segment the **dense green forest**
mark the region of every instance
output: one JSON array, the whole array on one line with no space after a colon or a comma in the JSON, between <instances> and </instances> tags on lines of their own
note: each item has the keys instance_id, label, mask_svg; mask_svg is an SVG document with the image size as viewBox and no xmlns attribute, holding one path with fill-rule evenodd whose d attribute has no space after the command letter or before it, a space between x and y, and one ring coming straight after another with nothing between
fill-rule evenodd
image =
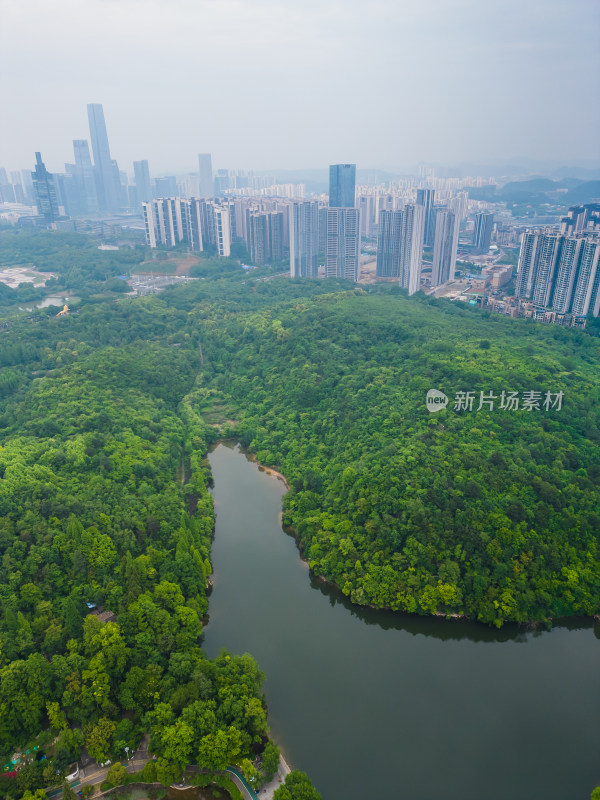
<instances>
[{"instance_id":1,"label":"dense green forest","mask_svg":"<svg viewBox=\"0 0 600 800\"><path fill-rule=\"evenodd\" d=\"M409 299L395 286L361 288L333 281L295 281L208 262L200 280L150 297L87 301L141 253L125 250L102 277L92 242L84 237L48 233L48 254L39 235L0 234L3 263L43 263L76 283L83 299L76 313L63 318L9 316L0 336L0 752L7 762L17 748L54 742L52 764L26 767L14 782L0 776L0 792L14 797L54 781L84 747L99 761L118 756L149 732L158 781L172 782L187 764L197 762L215 770L234 762L253 778L268 735L261 671L249 655L206 660L200 647L214 524L205 451L221 435L235 435L265 463L282 470L292 487L285 499L285 516L314 572L334 582L355 603L425 614L464 615L492 625L598 613L600 596L599 339L589 333L509 319L419 295ZM562 409L477 409L480 394L504 392L564 392ZM430 414L424 396L433 387L452 398L446 410ZM473 411L454 411L451 401L460 390L476 393ZM115 615L104 623L97 617L100 608Z\"/></svg>"},{"instance_id":2,"label":"dense green forest","mask_svg":"<svg viewBox=\"0 0 600 800\"><path fill-rule=\"evenodd\" d=\"M599 341L581 333L477 314L445 303L409 301L401 296L372 296L359 290L228 318L218 326L207 327L205 348L215 373L206 379L209 387L227 398L239 415L241 440L265 463L277 466L293 485L285 500L286 522L293 527L314 572L336 582L354 603L422 613L464 614L500 626L504 620L523 621L597 612L600 593L598 538L600 527L598 442ZM565 394L562 408L501 410L501 391ZM460 391L474 391L474 410L428 413L424 398L429 388L442 389L451 399ZM495 408L477 410L480 392L496 395Z\"/></svg>"}]
</instances>

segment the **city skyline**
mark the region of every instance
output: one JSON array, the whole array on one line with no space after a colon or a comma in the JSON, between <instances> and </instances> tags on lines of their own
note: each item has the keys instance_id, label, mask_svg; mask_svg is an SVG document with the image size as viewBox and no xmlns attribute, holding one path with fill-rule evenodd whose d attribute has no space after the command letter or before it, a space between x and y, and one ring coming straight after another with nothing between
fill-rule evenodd
<instances>
[{"instance_id":1,"label":"city skyline","mask_svg":"<svg viewBox=\"0 0 600 800\"><path fill-rule=\"evenodd\" d=\"M308 2L282 10L273 0L245 4L237 0L192 4L184 0L167 5L156 2L89 0L82 4L60 0L50 6L36 0L24 4L6 0L0 44L0 73L7 76L1 87L3 109L8 118L19 121L0 132L0 164L24 169L34 152L42 150L49 170L58 173L71 158L70 141L87 137L84 107L90 100L103 103L114 158L129 171L133 161L149 160L154 173L195 171L198 153L212 153L214 165L301 169L347 160L367 166L407 170L419 162L452 165L465 161L486 163L530 159L568 165L600 163L599 144L593 133L600 126L600 108L589 100L600 93L600 63L596 44L600 27L596 2L589 0L571 2L498 0L490 5L468 0L452 3L428 0L418 5L382 0L363 15L357 2ZM577 126L568 115L556 115L551 126L547 125L547 109L553 107L555 96L566 96L577 109ZM184 75L206 76L209 80L167 82L164 59L176 56ZM343 57L350 72L342 85L334 84L335 67ZM276 97L278 109L276 129L263 125ZM269 67L271 76L268 92L256 77ZM361 109L351 126L346 125L347 108ZM156 114L155 93L169 86L161 95L161 114ZM401 80L411 65L419 63L409 82ZM219 63L219 81L214 79L215 63ZM218 61L226 46L227 62Z\"/></svg>"}]
</instances>

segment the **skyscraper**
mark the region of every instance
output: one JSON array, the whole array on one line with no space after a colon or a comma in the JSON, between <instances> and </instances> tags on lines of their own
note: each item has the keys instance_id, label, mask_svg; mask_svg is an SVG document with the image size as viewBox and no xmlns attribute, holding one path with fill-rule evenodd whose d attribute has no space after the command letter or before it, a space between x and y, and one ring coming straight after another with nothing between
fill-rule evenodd
<instances>
[{"instance_id":1,"label":"skyscraper","mask_svg":"<svg viewBox=\"0 0 600 800\"><path fill-rule=\"evenodd\" d=\"M545 307L550 304L554 282L556 266L558 262L564 238L557 232L550 232L543 235L538 243L535 268L535 278L533 286L532 301L537 306Z\"/></svg>"},{"instance_id":2,"label":"skyscraper","mask_svg":"<svg viewBox=\"0 0 600 800\"><path fill-rule=\"evenodd\" d=\"M36 152L36 164L35 171L31 173L36 201L38 213L47 223L54 223L59 216L59 211L53 175L48 172L42 160L40 152Z\"/></svg>"},{"instance_id":3,"label":"skyscraper","mask_svg":"<svg viewBox=\"0 0 600 800\"><path fill-rule=\"evenodd\" d=\"M400 278L401 270L401 248L403 219L404 215L402 210L383 210L379 211L376 273L377 277L389 277Z\"/></svg>"},{"instance_id":4,"label":"skyscraper","mask_svg":"<svg viewBox=\"0 0 600 800\"><path fill-rule=\"evenodd\" d=\"M357 281L359 273L360 231L360 215L358 209L352 208L338 208L328 207L327 212L327 227L325 277L334 277Z\"/></svg>"},{"instance_id":5,"label":"skyscraper","mask_svg":"<svg viewBox=\"0 0 600 800\"><path fill-rule=\"evenodd\" d=\"M427 247L433 247L435 240L435 226L436 220L435 215L434 202L435 190L431 189L418 189L416 202L425 208L425 221L424 244Z\"/></svg>"},{"instance_id":6,"label":"skyscraper","mask_svg":"<svg viewBox=\"0 0 600 800\"><path fill-rule=\"evenodd\" d=\"M213 196L218 197L223 197L228 189L229 190L231 186L231 178L227 169L218 169L214 179L214 192Z\"/></svg>"},{"instance_id":7,"label":"skyscraper","mask_svg":"<svg viewBox=\"0 0 600 800\"><path fill-rule=\"evenodd\" d=\"M458 220L454 212L447 209L437 208L435 215L435 233L433 255L432 280L432 286L438 286L454 278L458 245Z\"/></svg>"},{"instance_id":8,"label":"skyscraper","mask_svg":"<svg viewBox=\"0 0 600 800\"><path fill-rule=\"evenodd\" d=\"M476 215L473 238L474 249L479 252L486 253L489 251L494 223L494 215L491 213L481 212Z\"/></svg>"},{"instance_id":9,"label":"skyscraper","mask_svg":"<svg viewBox=\"0 0 600 800\"><path fill-rule=\"evenodd\" d=\"M319 230L320 223L319 216L319 204L315 201L294 203L290 211L289 222L290 257L290 272L292 277L318 278Z\"/></svg>"},{"instance_id":10,"label":"skyscraper","mask_svg":"<svg viewBox=\"0 0 600 800\"><path fill-rule=\"evenodd\" d=\"M403 210L381 210L379 214L379 222L376 275L380 276L395 277L399 279L400 285L408 290L409 294L413 294L420 289L423 240L424 234L425 210L421 205L408 204Z\"/></svg>"},{"instance_id":11,"label":"skyscraper","mask_svg":"<svg viewBox=\"0 0 600 800\"><path fill-rule=\"evenodd\" d=\"M86 213L91 214L95 214L99 211L96 181L94 171L89 149L89 145L87 140L73 140L73 145L75 161L75 175L78 182L82 203Z\"/></svg>"},{"instance_id":12,"label":"skyscraper","mask_svg":"<svg viewBox=\"0 0 600 800\"><path fill-rule=\"evenodd\" d=\"M152 199L152 194L149 170L148 161L146 160L142 160L133 162L135 183L137 191L137 195L138 203L147 202Z\"/></svg>"},{"instance_id":13,"label":"skyscraper","mask_svg":"<svg viewBox=\"0 0 600 800\"><path fill-rule=\"evenodd\" d=\"M572 233L568 229L566 234L551 230L538 229L528 230L523 234L519 259L515 296L532 302L538 308L551 309L561 316L570 314L573 320L580 320L590 313L596 317L600 312L600 236L593 229Z\"/></svg>"},{"instance_id":14,"label":"skyscraper","mask_svg":"<svg viewBox=\"0 0 600 800\"><path fill-rule=\"evenodd\" d=\"M560 314L568 313L571 305L573 289L577 275L581 248L584 243L583 236L566 236L563 242L556 270L556 277L553 295L553 309Z\"/></svg>"},{"instance_id":15,"label":"skyscraper","mask_svg":"<svg viewBox=\"0 0 600 800\"><path fill-rule=\"evenodd\" d=\"M213 178L211 154L198 154L199 168L199 189L200 197L208 198L214 196L213 191Z\"/></svg>"},{"instance_id":16,"label":"skyscraper","mask_svg":"<svg viewBox=\"0 0 600 800\"><path fill-rule=\"evenodd\" d=\"M220 205L213 205L214 213L215 241L218 256L225 257L230 256L231 240L231 231L230 210L228 206Z\"/></svg>"},{"instance_id":17,"label":"skyscraper","mask_svg":"<svg viewBox=\"0 0 600 800\"><path fill-rule=\"evenodd\" d=\"M174 197L178 196L177 180L175 176L165 176L154 179L154 194L156 198Z\"/></svg>"},{"instance_id":18,"label":"skyscraper","mask_svg":"<svg viewBox=\"0 0 600 800\"><path fill-rule=\"evenodd\" d=\"M87 108L95 170L99 207L101 211L115 212L120 208L121 190L117 164L111 158L102 104L88 104Z\"/></svg>"},{"instance_id":19,"label":"skyscraper","mask_svg":"<svg viewBox=\"0 0 600 800\"><path fill-rule=\"evenodd\" d=\"M355 194L356 164L336 164L329 167L329 206L333 208L353 208L355 205Z\"/></svg>"},{"instance_id":20,"label":"skyscraper","mask_svg":"<svg viewBox=\"0 0 600 800\"><path fill-rule=\"evenodd\" d=\"M600 313L600 238L586 235L580 254L578 273L573 295L571 312L574 317L583 317L589 313L597 317Z\"/></svg>"}]
</instances>

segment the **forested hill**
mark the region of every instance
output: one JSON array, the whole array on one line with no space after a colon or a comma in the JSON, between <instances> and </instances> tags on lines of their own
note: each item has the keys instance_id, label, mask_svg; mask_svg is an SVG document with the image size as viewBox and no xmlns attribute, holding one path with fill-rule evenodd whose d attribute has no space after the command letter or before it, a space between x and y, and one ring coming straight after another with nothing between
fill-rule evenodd
<instances>
[{"instance_id":1,"label":"forested hill","mask_svg":"<svg viewBox=\"0 0 600 800\"><path fill-rule=\"evenodd\" d=\"M84 743L99 759L135 743L146 729L164 782L197 758L217 769L225 762L245 763L267 733L260 672L249 657L207 661L199 648L213 521L204 457L207 445L221 434L214 421L236 419L236 433L263 461L283 471L291 484L284 511L316 573L336 582L353 602L426 614L463 614L494 624L597 612L600 593L598 458L599 340L583 332L492 316L441 301L411 298L388 288L366 292L346 284L275 279L261 282L240 272L203 280L151 297L83 304L76 315L30 322L12 317L10 330L0 332L0 643L0 753L8 755L47 728L51 739L58 735L57 757L63 768ZM562 410L477 410L480 392L503 392L565 392ZM431 387L446 392L451 404L435 415L426 411L425 394ZM475 392L473 411L453 411L452 404L458 391ZM115 620L101 624L85 603L113 612Z\"/></svg>"},{"instance_id":2,"label":"forested hill","mask_svg":"<svg viewBox=\"0 0 600 800\"><path fill-rule=\"evenodd\" d=\"M286 522L293 526L314 572L336 582L355 603L423 613L464 614L491 624L597 612L600 593L599 347L587 334L471 312L441 301L410 300L400 295L367 295L358 290L228 316L218 324L201 324L202 308L191 311L204 329L204 351L211 361L204 370L206 384L226 397L241 420L241 439L263 462L281 469L293 486L286 500ZM431 415L424 400L431 387L445 392L451 399L447 409ZM473 411L453 411L456 393L473 391ZM499 408L502 393L519 392L521 407L517 410ZM544 408L545 392L564 393L563 408ZM539 392L539 409L522 408L527 392ZM487 403L479 410L480 393L496 395L493 411Z\"/></svg>"}]
</instances>

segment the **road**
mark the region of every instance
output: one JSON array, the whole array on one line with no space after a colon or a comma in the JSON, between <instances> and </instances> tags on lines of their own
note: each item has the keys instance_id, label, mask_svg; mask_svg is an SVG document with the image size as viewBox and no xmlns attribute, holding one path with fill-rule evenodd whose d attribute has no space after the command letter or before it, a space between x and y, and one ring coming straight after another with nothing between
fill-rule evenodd
<instances>
[{"instance_id":1,"label":"road","mask_svg":"<svg viewBox=\"0 0 600 800\"><path fill-rule=\"evenodd\" d=\"M281 757L278 771L271 782L264 786L257 795L249 785L240 771L234 767L227 767L227 772L246 800L272 800L274 791L281 785L290 769L282 755ZM73 782L71 786L77 793L83 786L92 785L97 787L92 797L97 797L101 794L99 785L105 780L111 765L104 767L99 767L98 763L94 762L85 767L81 767L78 780ZM128 772L132 773L140 771L150 759L148 751L149 736L145 735L139 747L135 753L135 757L127 762L122 762L126 767ZM52 800L60 800L63 792L59 789L48 793ZM190 771L195 772L202 770L195 765L190 767ZM185 786L173 785L175 789L185 788Z\"/></svg>"}]
</instances>

